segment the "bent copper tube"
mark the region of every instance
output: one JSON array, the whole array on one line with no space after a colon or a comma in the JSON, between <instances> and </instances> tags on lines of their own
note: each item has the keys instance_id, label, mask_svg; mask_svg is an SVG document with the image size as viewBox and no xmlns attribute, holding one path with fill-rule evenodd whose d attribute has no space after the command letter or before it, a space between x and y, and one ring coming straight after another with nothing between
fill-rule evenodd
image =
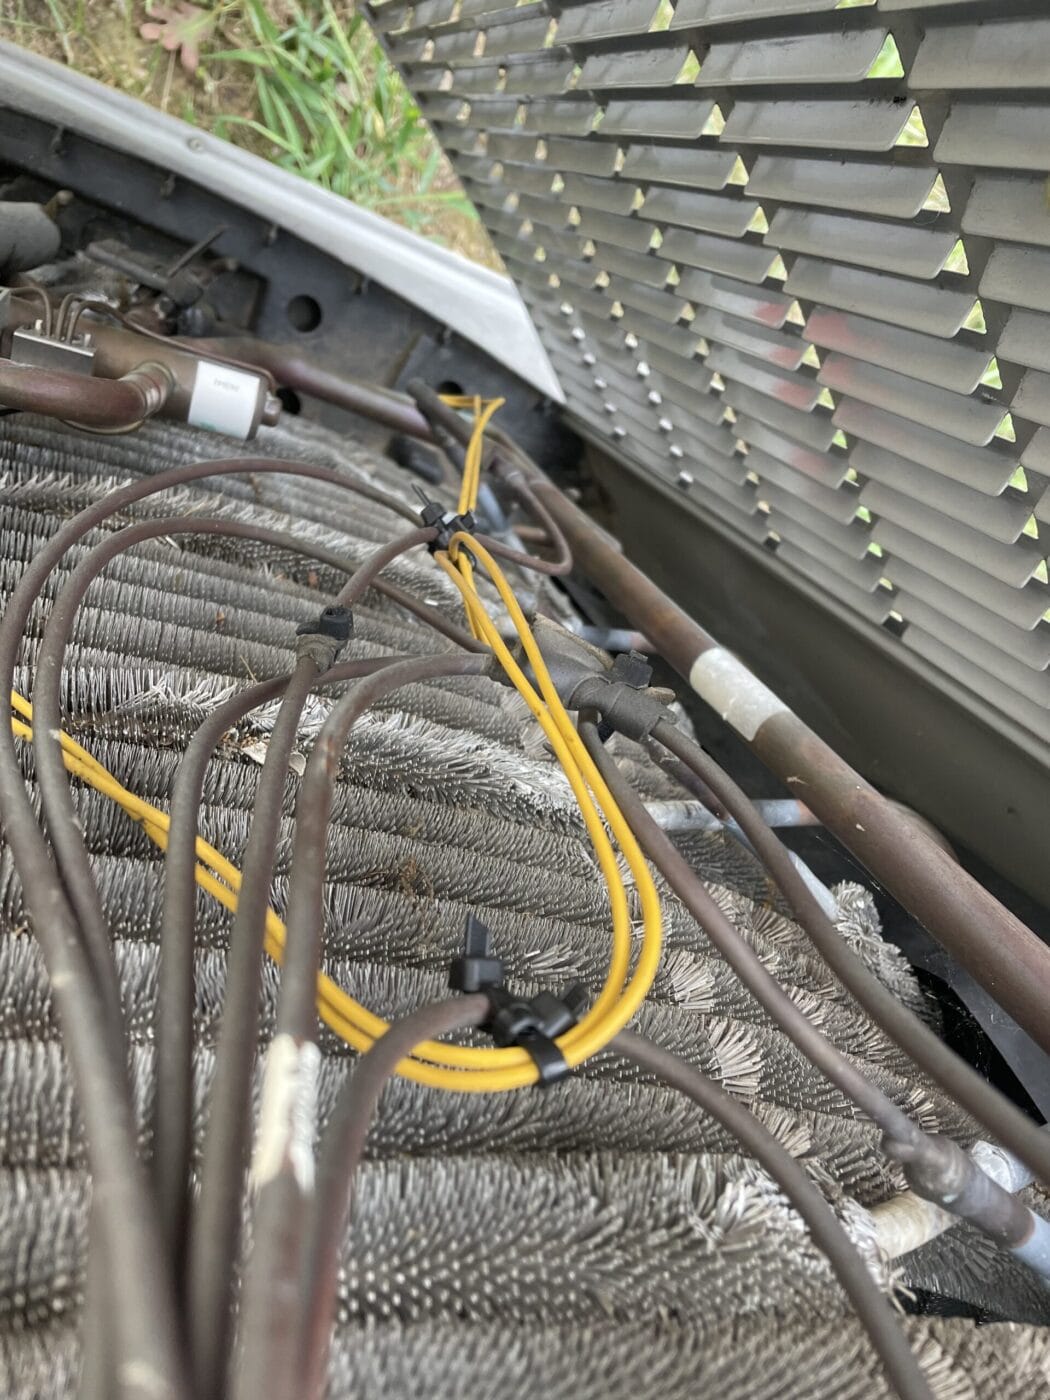
<instances>
[{"instance_id":1,"label":"bent copper tube","mask_svg":"<svg viewBox=\"0 0 1050 1400\"><path fill-rule=\"evenodd\" d=\"M1050 948L963 869L923 828L868 783L747 668L630 562L609 536L577 506L521 451L495 431L490 437L493 455L518 468L562 532L578 569L587 577L690 685L893 896L930 932L1044 1050L1050 1053L1050 1018L1044 1013L1050 988ZM415 405L388 390L355 382L308 363L296 351L235 337L236 353L271 370L283 382L426 441L433 440L430 425ZM470 425L452 413L447 426L464 443L469 439Z\"/></svg>"},{"instance_id":2,"label":"bent copper tube","mask_svg":"<svg viewBox=\"0 0 1050 1400\"><path fill-rule=\"evenodd\" d=\"M160 411L173 393L174 381L169 371L157 363L143 363L119 379L108 379L55 369L45 369L0 359L0 404L11 409L33 412L57 418L90 428L114 430L132 427Z\"/></svg>"}]
</instances>

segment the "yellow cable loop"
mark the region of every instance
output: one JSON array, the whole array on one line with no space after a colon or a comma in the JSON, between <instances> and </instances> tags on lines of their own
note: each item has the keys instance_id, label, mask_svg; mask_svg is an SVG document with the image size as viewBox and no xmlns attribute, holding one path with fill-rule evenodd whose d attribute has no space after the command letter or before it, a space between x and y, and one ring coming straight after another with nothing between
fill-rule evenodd
<instances>
[{"instance_id":1,"label":"yellow cable loop","mask_svg":"<svg viewBox=\"0 0 1050 1400\"><path fill-rule=\"evenodd\" d=\"M601 859L603 847L612 853L603 827L593 830L588 820L588 810L593 811L593 800L583 801L573 779L573 766L592 790L636 881L643 918L642 946L635 972L620 1001L613 1019L619 1022L608 1038L624 1027L639 1007L656 976L662 945L662 917L659 898L643 853L562 704L527 621L501 569L486 549L470 536L460 532L451 540L451 549L469 546L492 580L512 620L547 705L546 716L535 693L489 617L482 611L476 593L471 597L461 587L468 610L476 608L483 636L548 736L577 798L608 883L611 877ZM621 986L627 967L616 960L611 967L604 991L591 1011L595 1012L611 987ZM587 1017L558 1042L568 1059L568 1043L583 1032ZM437 560L457 582L452 568L439 553ZM552 721L560 742L554 742L546 718ZM583 1058L587 1058L608 1041L586 1050ZM628 928L625 957L629 958L631 936ZM614 961L617 952L614 905Z\"/></svg>"},{"instance_id":2,"label":"yellow cable loop","mask_svg":"<svg viewBox=\"0 0 1050 1400\"><path fill-rule=\"evenodd\" d=\"M484 638L491 646L494 639L502 653L493 646L514 684L544 731L567 777L580 809L610 895L613 947L605 984L597 1000L585 1018L558 1041L559 1047L572 1063L578 1063L570 1054L572 1043L603 1017L610 1004L616 1004L629 968L631 948L631 931L629 911L621 873L612 847L593 799L558 726L517 665L489 620L472 599L467 603L482 624ZM455 569L439 553L438 562L461 588Z\"/></svg>"},{"instance_id":3,"label":"yellow cable loop","mask_svg":"<svg viewBox=\"0 0 1050 1400\"><path fill-rule=\"evenodd\" d=\"M462 1090L489 1091L521 1087L535 1081L536 1069L523 1050L485 1050L427 1042L417 1048L414 1059L403 1061L398 1073L433 1087ZM119 804L161 850L166 849L170 816L122 786L108 770L69 736L61 734L66 769ZM356 1049L367 1050L388 1024L361 1006L323 973L318 979L318 1007L321 1020ZM231 912L236 910L241 873L219 852L198 835L196 881ZM285 925L273 909L267 911L266 952L280 963L285 941ZM33 707L20 695L12 691L12 706L31 720ZM13 732L19 737L31 742L32 730L28 724L12 718ZM577 1064L590 1053L569 1053L568 1034L559 1042L571 1063ZM597 1003L579 1025L577 1032L595 1018ZM602 839L608 840L599 824ZM602 1044L612 1037L603 1035Z\"/></svg>"},{"instance_id":4,"label":"yellow cable loop","mask_svg":"<svg viewBox=\"0 0 1050 1400\"><path fill-rule=\"evenodd\" d=\"M557 1041L572 1066L600 1051L633 1016L652 983L660 956L662 928L659 900L642 853L559 700L529 625L503 573L487 551L467 534L454 536L450 555L438 554L438 562L460 590L474 633L490 646L547 736L573 790L609 890L613 929L613 945L605 987L586 1015ZM537 1069L525 1052L517 1048L483 1049L427 1041L397 1067L401 1075L432 1087L487 1093L535 1083ZM86 750L63 732L60 737L67 769L119 804L161 850L167 847L169 815L126 789ZM367 1050L388 1023L358 1003L322 972L318 977L318 1013L326 1025L356 1049ZM541 700L502 640L478 594L462 545L467 544L486 569L511 617L542 692ZM230 911L236 911L241 872L198 834L196 882ZM465 469L460 511L471 508L462 501L476 501L485 428L502 401L450 400L452 405L473 408L475 421ZM635 971L625 987L631 952L630 916L621 872L600 816L603 812L636 881L643 915L642 945ZM285 943L285 925L273 909L267 910L265 944L267 955L280 963ZM26 720L32 720L32 705L12 690L11 707ZM13 731L22 739L32 740L31 725L12 718Z\"/></svg>"}]
</instances>

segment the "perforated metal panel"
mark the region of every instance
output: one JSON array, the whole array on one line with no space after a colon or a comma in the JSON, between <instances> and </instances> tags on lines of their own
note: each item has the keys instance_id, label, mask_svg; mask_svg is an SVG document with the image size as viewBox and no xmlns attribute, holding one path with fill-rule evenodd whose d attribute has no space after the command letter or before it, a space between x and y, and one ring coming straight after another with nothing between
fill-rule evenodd
<instances>
[{"instance_id":1,"label":"perforated metal panel","mask_svg":"<svg viewBox=\"0 0 1050 1400\"><path fill-rule=\"evenodd\" d=\"M500 0L397 0L372 6L373 20L454 162L535 320L581 431L688 493L703 509L849 608L1041 738L1050 736L1050 488L1050 6L1043 0L590 0L569 4Z\"/></svg>"}]
</instances>

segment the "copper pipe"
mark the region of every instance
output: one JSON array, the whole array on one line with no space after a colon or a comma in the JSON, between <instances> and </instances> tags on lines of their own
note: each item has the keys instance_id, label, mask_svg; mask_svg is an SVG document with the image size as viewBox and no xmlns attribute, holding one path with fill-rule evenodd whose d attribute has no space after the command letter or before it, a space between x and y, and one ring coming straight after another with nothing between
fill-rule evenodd
<instances>
[{"instance_id":1,"label":"copper pipe","mask_svg":"<svg viewBox=\"0 0 1050 1400\"><path fill-rule=\"evenodd\" d=\"M88 300L82 302L70 318L66 338L72 340L82 317L90 314L92 325L96 324L99 317L111 317L127 330L163 346L168 350L183 349L196 358L198 352L193 349L191 342L172 334L164 334L150 326L146 321L135 319L133 315L126 314L107 303ZM212 349L207 356L212 361L250 372L260 373L259 367ZM266 379L268 391L272 393L278 386L269 371L261 370L262 376ZM263 421L270 423L271 419L264 417Z\"/></svg>"},{"instance_id":2,"label":"copper pipe","mask_svg":"<svg viewBox=\"0 0 1050 1400\"><path fill-rule=\"evenodd\" d=\"M89 383L126 378L146 362L165 371L171 384L162 406L164 417L198 423L248 439L254 437L261 423L271 425L279 420L281 403L270 395L270 380L263 371L253 389L250 381L241 386L242 394L255 394L247 425L238 413L234 422L225 416L220 422L209 422L203 417L194 417L194 399L203 360L207 358L207 341L191 344L155 333L128 320L122 313L106 305L84 302L75 310L65 332L58 331L65 313L73 304L67 297L59 307L55 332L70 338L86 312L92 312L91 320L83 327L89 334L94 356L91 376L80 376ZM20 287L11 302L6 329L31 326L39 318L40 308L27 295L43 289ZM212 365L228 364L246 374L252 371L250 364L239 365L212 351ZM78 424L113 428L111 424L96 424L79 412L67 415L56 412L52 416L67 417ZM120 320L120 326L107 323L104 315ZM48 413L53 411L42 407L36 411ZM44 294L45 304L50 311L50 303ZM45 325L55 318L45 317ZM123 426L140 420L128 420Z\"/></svg>"},{"instance_id":3,"label":"copper pipe","mask_svg":"<svg viewBox=\"0 0 1050 1400\"><path fill-rule=\"evenodd\" d=\"M548 532L542 527L534 525L523 524L515 526L515 532L523 542L549 547L551 543Z\"/></svg>"},{"instance_id":4,"label":"copper pipe","mask_svg":"<svg viewBox=\"0 0 1050 1400\"><path fill-rule=\"evenodd\" d=\"M552 483L528 457L499 434L492 433L493 456L520 471L562 531L577 566L708 703L712 703L750 747L870 872L1049 1054L1050 1020L1044 1013L1050 989L1050 949L946 853L926 832L872 787L710 635L623 555L614 541ZM315 366L287 347L267 346L250 338L235 338L231 345L238 355L269 368L279 380L425 441L433 440L430 426L415 406L389 391L355 382ZM465 421L451 414L447 426L465 444L471 430Z\"/></svg>"},{"instance_id":5,"label":"copper pipe","mask_svg":"<svg viewBox=\"0 0 1050 1400\"><path fill-rule=\"evenodd\" d=\"M269 372L279 385L317 398L384 425L396 431L428 442L433 441L430 425L411 400L381 386L354 380L326 369L289 345L268 343L246 334L203 339L182 339L179 344L203 355L214 354L218 351Z\"/></svg>"},{"instance_id":6,"label":"copper pipe","mask_svg":"<svg viewBox=\"0 0 1050 1400\"><path fill-rule=\"evenodd\" d=\"M118 379L106 379L60 370L51 370L0 359L0 403L9 408L51 416L87 427L111 431L131 427L156 414L173 394L174 382L168 370L159 364L145 362Z\"/></svg>"},{"instance_id":7,"label":"copper pipe","mask_svg":"<svg viewBox=\"0 0 1050 1400\"><path fill-rule=\"evenodd\" d=\"M890 892L1045 1051L1050 1052L1050 1021L1045 1012L1050 989L1050 948L976 881L916 824L877 791L626 558L608 545L601 530L536 468L518 457L519 464L568 540L578 567L626 617L650 638L659 653L708 703L712 703L755 753Z\"/></svg>"}]
</instances>

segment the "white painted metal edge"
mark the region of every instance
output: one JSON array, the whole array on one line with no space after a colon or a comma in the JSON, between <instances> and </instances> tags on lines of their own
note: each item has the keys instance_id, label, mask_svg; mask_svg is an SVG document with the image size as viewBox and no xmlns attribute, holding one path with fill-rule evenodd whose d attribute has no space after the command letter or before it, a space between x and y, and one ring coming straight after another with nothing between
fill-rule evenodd
<instances>
[{"instance_id":1,"label":"white painted metal edge","mask_svg":"<svg viewBox=\"0 0 1050 1400\"><path fill-rule=\"evenodd\" d=\"M473 264L466 259L224 141L75 72L7 42L0 42L0 104L64 127L200 185L292 233L407 300L482 349L549 398L563 404L565 396L514 283L505 276Z\"/></svg>"}]
</instances>

